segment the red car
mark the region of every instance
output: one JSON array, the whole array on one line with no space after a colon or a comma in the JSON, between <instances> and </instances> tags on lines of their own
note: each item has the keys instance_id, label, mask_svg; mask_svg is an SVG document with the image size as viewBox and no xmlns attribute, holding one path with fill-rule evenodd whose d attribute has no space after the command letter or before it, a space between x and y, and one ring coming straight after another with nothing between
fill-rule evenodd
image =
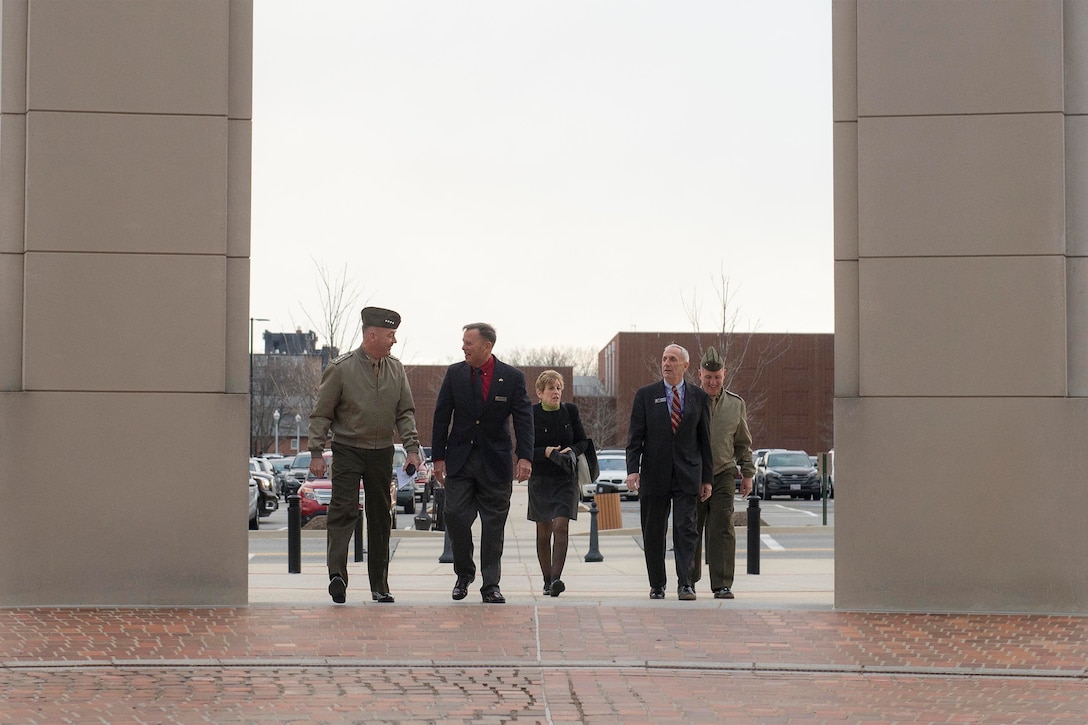
<instances>
[{"instance_id":1,"label":"red car","mask_svg":"<svg viewBox=\"0 0 1088 725\"><path fill-rule=\"evenodd\" d=\"M301 520L303 526L317 516L323 516L327 514L328 506L331 499L331 480L327 478L315 478L312 473L307 473L307 481L299 488ZM322 454L326 465L326 477L331 467L332 457L331 451L327 450ZM360 510L363 506L363 491L360 483L359 502Z\"/></svg>"}]
</instances>

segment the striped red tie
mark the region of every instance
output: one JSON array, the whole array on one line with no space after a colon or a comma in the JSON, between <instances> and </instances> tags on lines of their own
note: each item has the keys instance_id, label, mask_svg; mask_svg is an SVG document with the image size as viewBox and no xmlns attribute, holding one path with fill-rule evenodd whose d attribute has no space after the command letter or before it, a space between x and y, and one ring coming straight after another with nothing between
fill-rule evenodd
<instances>
[{"instance_id":1,"label":"striped red tie","mask_svg":"<svg viewBox=\"0 0 1088 725\"><path fill-rule=\"evenodd\" d=\"M676 386L672 386L671 419L671 423L673 432L676 431L681 421L682 413L679 393Z\"/></svg>"}]
</instances>

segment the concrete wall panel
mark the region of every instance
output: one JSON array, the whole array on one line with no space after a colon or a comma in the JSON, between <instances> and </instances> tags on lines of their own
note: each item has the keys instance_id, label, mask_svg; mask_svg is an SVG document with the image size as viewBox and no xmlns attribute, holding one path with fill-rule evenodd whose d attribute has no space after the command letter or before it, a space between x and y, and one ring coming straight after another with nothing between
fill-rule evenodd
<instances>
[{"instance_id":1,"label":"concrete wall panel","mask_svg":"<svg viewBox=\"0 0 1088 725\"><path fill-rule=\"evenodd\" d=\"M859 247L861 256L966 255L989 254L1062 254L1065 250L1064 124L1062 114L860 119L858 126L859 204Z\"/></svg>"},{"instance_id":2,"label":"concrete wall panel","mask_svg":"<svg viewBox=\"0 0 1088 725\"><path fill-rule=\"evenodd\" d=\"M1063 257L988 257L980 258L864 259L859 262L860 395L865 396L1065 396L1067 389L1066 269Z\"/></svg>"},{"instance_id":3,"label":"concrete wall panel","mask_svg":"<svg viewBox=\"0 0 1088 725\"><path fill-rule=\"evenodd\" d=\"M0 393L0 450L19 452L20 465L0 467L0 493L5 501L30 503L0 506L0 549L10 554L0 558L0 607L35 603L40 606L149 605L238 605L247 603L247 480L244 467L248 403L246 395L49 393ZM83 351L66 344L64 353L75 358ZM27 488L33 481L49 483ZM192 465L199 458L199 473Z\"/></svg>"},{"instance_id":4,"label":"concrete wall panel","mask_svg":"<svg viewBox=\"0 0 1088 725\"><path fill-rule=\"evenodd\" d=\"M911 0L866 0L857 7L858 109L860 116L1062 112L1063 106L1062 0Z\"/></svg>"},{"instance_id":5,"label":"concrete wall panel","mask_svg":"<svg viewBox=\"0 0 1088 725\"><path fill-rule=\"evenodd\" d=\"M834 161L834 260L856 260L859 254L858 204L858 123L838 122L833 125Z\"/></svg>"},{"instance_id":6,"label":"concrete wall panel","mask_svg":"<svg viewBox=\"0 0 1088 725\"><path fill-rule=\"evenodd\" d=\"M929 611L1088 612L1088 579L1082 574L1088 554L1088 538L1070 534L1083 529L1088 513L1081 474L1088 466L1088 447L1061 445L1062 456L1052 457L1044 479L1036 475L1041 441L1069 441L1069 432L1088 430L1088 401L1056 398L914 398L892 399L871 398L835 401L836 466L836 609Z\"/></svg>"},{"instance_id":7,"label":"concrete wall panel","mask_svg":"<svg viewBox=\"0 0 1088 725\"><path fill-rule=\"evenodd\" d=\"M249 394L249 334L250 260L246 258L227 258L226 263L226 307L227 311L226 326L226 348L227 352L224 389L229 393ZM258 336L253 344L258 350L262 350Z\"/></svg>"},{"instance_id":8,"label":"concrete wall panel","mask_svg":"<svg viewBox=\"0 0 1088 725\"><path fill-rule=\"evenodd\" d=\"M1079 257L1067 259L1068 277L1067 287L1069 396L1088 397L1088 258Z\"/></svg>"},{"instance_id":9,"label":"concrete wall panel","mask_svg":"<svg viewBox=\"0 0 1088 725\"><path fill-rule=\"evenodd\" d=\"M250 257L251 221L251 193L252 121L233 120L228 122L228 159L227 204L228 227L227 254L233 257Z\"/></svg>"},{"instance_id":10,"label":"concrete wall panel","mask_svg":"<svg viewBox=\"0 0 1088 725\"><path fill-rule=\"evenodd\" d=\"M859 311L858 307L859 295L859 263L855 261L836 261L834 266L835 284L834 388L836 397L856 397L859 393Z\"/></svg>"},{"instance_id":11,"label":"concrete wall panel","mask_svg":"<svg viewBox=\"0 0 1088 725\"><path fill-rule=\"evenodd\" d=\"M26 262L25 382L27 390L120 391L223 391L225 375L226 307L226 269L224 257L173 255L77 254L27 253Z\"/></svg>"},{"instance_id":12,"label":"concrete wall panel","mask_svg":"<svg viewBox=\"0 0 1088 725\"><path fill-rule=\"evenodd\" d=\"M25 218L25 184L26 116L17 114L2 114L0 118L0 253L22 253L25 248L24 230Z\"/></svg>"},{"instance_id":13,"label":"concrete wall panel","mask_svg":"<svg viewBox=\"0 0 1088 725\"><path fill-rule=\"evenodd\" d=\"M1070 114L1088 114L1088 3L1083 0L1065 0L1063 5L1065 75L1065 113Z\"/></svg>"},{"instance_id":14,"label":"concrete wall panel","mask_svg":"<svg viewBox=\"0 0 1088 725\"><path fill-rule=\"evenodd\" d=\"M4 113L21 114L26 112L27 22L28 0L3 0L0 4L0 112Z\"/></svg>"},{"instance_id":15,"label":"concrete wall panel","mask_svg":"<svg viewBox=\"0 0 1088 725\"><path fill-rule=\"evenodd\" d=\"M0 254L0 341L4 341L0 345L0 391L17 391L22 389L23 319L23 254Z\"/></svg>"},{"instance_id":16,"label":"concrete wall panel","mask_svg":"<svg viewBox=\"0 0 1088 725\"><path fill-rule=\"evenodd\" d=\"M1067 195L1066 200L1067 253L1073 256L1088 256L1088 206L1085 202L1088 197L1088 116L1067 116L1065 120L1066 136L1066 159L1065 170Z\"/></svg>"},{"instance_id":17,"label":"concrete wall panel","mask_svg":"<svg viewBox=\"0 0 1088 725\"><path fill-rule=\"evenodd\" d=\"M228 106L229 30L230 6L225 0L158 0L154 2L133 2L129 0L52 0L31 3L28 18L27 98L29 110L84 111L130 113L226 115Z\"/></svg>"},{"instance_id":18,"label":"concrete wall panel","mask_svg":"<svg viewBox=\"0 0 1088 725\"><path fill-rule=\"evenodd\" d=\"M27 115L27 250L225 254L227 230L227 119L210 117L48 113L33 112Z\"/></svg>"},{"instance_id":19,"label":"concrete wall panel","mask_svg":"<svg viewBox=\"0 0 1088 725\"><path fill-rule=\"evenodd\" d=\"M253 42L253 0L229 0L229 54L228 117L232 119L252 119Z\"/></svg>"},{"instance_id":20,"label":"concrete wall panel","mask_svg":"<svg viewBox=\"0 0 1088 725\"><path fill-rule=\"evenodd\" d=\"M855 121L858 115L857 96L857 0L832 0L832 40L833 44L832 63L833 97L833 117L835 121Z\"/></svg>"}]
</instances>

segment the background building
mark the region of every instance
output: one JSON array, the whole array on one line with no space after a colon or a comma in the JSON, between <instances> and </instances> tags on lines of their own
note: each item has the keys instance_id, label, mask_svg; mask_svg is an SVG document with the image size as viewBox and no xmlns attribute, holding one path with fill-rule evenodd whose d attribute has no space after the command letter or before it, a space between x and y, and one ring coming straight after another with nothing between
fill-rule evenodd
<instances>
[{"instance_id":1,"label":"background building","mask_svg":"<svg viewBox=\"0 0 1088 725\"><path fill-rule=\"evenodd\" d=\"M728 336L727 359L736 372L729 388L746 399L756 447L800 448L815 453L833 448L832 429L833 335L744 334ZM632 399L637 388L660 378L660 356L665 345L674 342L685 346L694 356L689 378L695 383L700 346L720 343L717 336L682 333L618 333L599 354L599 376L574 376L570 366L523 366L530 400L536 404L535 381L540 372L552 367L562 374L567 384L563 399L577 403L583 423L598 447L624 447ZM406 367L416 404L416 418L424 445L429 445L435 400L447 365L423 365Z\"/></svg>"},{"instance_id":2,"label":"background building","mask_svg":"<svg viewBox=\"0 0 1088 725\"><path fill-rule=\"evenodd\" d=\"M660 359L665 346L674 343L684 346L692 356L689 380L697 381L697 369L704 349L715 346L725 359L727 370L727 388L745 399L755 447L778 447L804 450L812 454L833 449L834 336L830 334L733 333L726 335L702 333L623 332L617 334L599 354L599 375L603 389L613 396L616 409L615 433L608 443L621 446L625 443L634 393L641 386L660 379Z\"/></svg>"}]
</instances>

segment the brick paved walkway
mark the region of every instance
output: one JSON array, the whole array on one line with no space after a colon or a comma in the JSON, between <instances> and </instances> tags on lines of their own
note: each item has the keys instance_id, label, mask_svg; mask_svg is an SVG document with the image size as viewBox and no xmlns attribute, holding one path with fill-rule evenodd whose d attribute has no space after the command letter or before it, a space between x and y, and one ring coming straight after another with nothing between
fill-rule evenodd
<instances>
[{"instance_id":1,"label":"brick paved walkway","mask_svg":"<svg viewBox=\"0 0 1088 725\"><path fill-rule=\"evenodd\" d=\"M418 606L364 604L175 609L0 609L0 723L352 723L356 722L821 723L1088 723L1088 618L1045 616L925 615L698 608L668 600L657 606L510 604L500 608L467 602Z\"/></svg>"}]
</instances>

